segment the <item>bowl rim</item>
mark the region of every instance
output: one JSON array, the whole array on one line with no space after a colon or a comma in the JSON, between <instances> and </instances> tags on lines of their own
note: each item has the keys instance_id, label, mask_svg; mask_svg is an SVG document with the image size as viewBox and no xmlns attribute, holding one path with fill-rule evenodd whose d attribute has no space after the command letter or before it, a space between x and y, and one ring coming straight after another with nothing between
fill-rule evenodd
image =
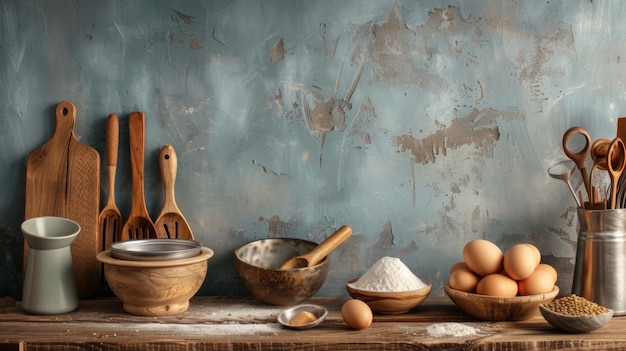
<instances>
[{"instance_id":1,"label":"bowl rim","mask_svg":"<svg viewBox=\"0 0 626 351\"><path fill-rule=\"evenodd\" d=\"M175 259L179 259L197 256L201 253L202 244L199 241L191 239L161 238L155 238L151 239L127 240L112 243L110 247L111 253L111 257L119 259L130 260L139 260L162 261ZM168 246L167 250L160 248L162 246Z\"/></svg>"},{"instance_id":2,"label":"bowl rim","mask_svg":"<svg viewBox=\"0 0 626 351\"><path fill-rule=\"evenodd\" d=\"M555 284L552 290L546 293L533 295L515 296L497 296L483 295L461 291L450 287L448 283L444 283L444 289L448 295L453 294L455 297L480 299L484 301L488 301L494 303L523 303L543 301L547 299L554 299L558 294L560 290L558 286Z\"/></svg>"},{"instance_id":3,"label":"bowl rim","mask_svg":"<svg viewBox=\"0 0 626 351\"><path fill-rule=\"evenodd\" d=\"M424 279L419 279L423 282L428 285L426 287L419 289L414 290L396 291L377 291L360 289L350 285L360 278L354 278L346 281L346 288L350 293L350 289L360 294L365 295L372 297L378 297L382 298L391 297L412 297L417 295L420 296L430 293L432 288L432 284L430 280Z\"/></svg>"},{"instance_id":4,"label":"bowl rim","mask_svg":"<svg viewBox=\"0 0 626 351\"><path fill-rule=\"evenodd\" d=\"M245 247L256 242L270 240L293 241L297 241L312 244L314 248L320 244L310 240L298 238L280 237L273 238L257 239L243 244L234 250L233 253L234 259L238 262L251 267L268 271L281 271L279 272L299 271L313 268L329 262L330 254L324 257L317 265L309 267L293 268L289 269L271 268L267 268L255 265L249 262L245 261L239 257L238 252Z\"/></svg>"},{"instance_id":5,"label":"bowl rim","mask_svg":"<svg viewBox=\"0 0 626 351\"><path fill-rule=\"evenodd\" d=\"M165 267L185 265L205 261L212 257L214 253L212 249L203 246L199 255L192 257L174 260L152 261L141 261L117 259L112 257L110 249L101 252L96 255L97 260L103 263L117 266L136 267Z\"/></svg>"}]
</instances>

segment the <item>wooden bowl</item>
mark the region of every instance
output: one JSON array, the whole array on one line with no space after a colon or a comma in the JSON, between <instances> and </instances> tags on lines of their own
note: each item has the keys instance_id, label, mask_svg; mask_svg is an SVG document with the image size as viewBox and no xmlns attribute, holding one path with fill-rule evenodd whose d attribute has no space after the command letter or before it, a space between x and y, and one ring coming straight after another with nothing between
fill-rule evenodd
<instances>
[{"instance_id":1,"label":"wooden bowl","mask_svg":"<svg viewBox=\"0 0 626 351\"><path fill-rule=\"evenodd\" d=\"M459 291L451 288L447 283L444 287L446 293L453 302L466 314L477 320L490 321L509 321L525 320L537 315L540 304L546 304L552 301L558 295L559 289L556 285L552 291L548 293L536 295L508 297L502 297L481 295Z\"/></svg>"},{"instance_id":2,"label":"wooden bowl","mask_svg":"<svg viewBox=\"0 0 626 351\"><path fill-rule=\"evenodd\" d=\"M194 257L175 260L159 261L137 261L116 259L111 256L111 250L103 251L96 256L97 260L104 264L104 273L109 286L113 292L123 303L123 307L126 312L134 315L157 316L178 314L187 310L189 306L189 301L199 289L204 281L207 270L208 259L213 256L213 250L203 247L200 254Z\"/></svg>"},{"instance_id":3,"label":"wooden bowl","mask_svg":"<svg viewBox=\"0 0 626 351\"><path fill-rule=\"evenodd\" d=\"M311 297L320 289L324 282L328 271L329 257L327 256L317 265L310 267L282 270L278 269L284 262L293 257L308 253L319 244L306 240L291 238L269 238L255 241L245 244L234 251L235 267L241 282L244 287L252 296L266 304L284 306L297 305Z\"/></svg>"},{"instance_id":4,"label":"wooden bowl","mask_svg":"<svg viewBox=\"0 0 626 351\"><path fill-rule=\"evenodd\" d=\"M432 287L431 281L425 280L422 281L429 286L422 289L398 292L381 292L358 289L351 285L358 279L352 279L346 283L346 289L351 296L364 302L370 307L373 312L384 314L400 314L405 313L418 306L426 299L430 292Z\"/></svg>"},{"instance_id":5,"label":"wooden bowl","mask_svg":"<svg viewBox=\"0 0 626 351\"><path fill-rule=\"evenodd\" d=\"M606 325L613 315L614 311L611 309L605 313L593 315L569 315L558 313L549 309L542 304L539 307L540 312L549 324L556 328L566 332L575 333L586 333L594 330Z\"/></svg>"}]
</instances>

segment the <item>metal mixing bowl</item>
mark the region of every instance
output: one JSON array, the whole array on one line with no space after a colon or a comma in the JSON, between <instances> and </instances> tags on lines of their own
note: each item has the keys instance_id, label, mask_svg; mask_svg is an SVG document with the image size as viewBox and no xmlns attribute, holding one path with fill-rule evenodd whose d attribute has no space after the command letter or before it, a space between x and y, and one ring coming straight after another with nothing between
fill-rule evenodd
<instances>
[{"instance_id":1,"label":"metal mixing bowl","mask_svg":"<svg viewBox=\"0 0 626 351\"><path fill-rule=\"evenodd\" d=\"M122 260L145 261L159 261L176 260L198 256L201 252L202 244L196 240L176 239L143 239L139 240L129 240L116 242L111 245L111 257Z\"/></svg>"},{"instance_id":2,"label":"metal mixing bowl","mask_svg":"<svg viewBox=\"0 0 626 351\"><path fill-rule=\"evenodd\" d=\"M306 240L291 238L273 238L258 240L245 244L234 251L235 267L244 288L257 299L267 304L286 306L299 304L315 294L320 289L324 282L328 271L329 257L327 256L317 265L310 267L282 270L278 268L287 260L296 256L308 253L319 244Z\"/></svg>"}]
</instances>

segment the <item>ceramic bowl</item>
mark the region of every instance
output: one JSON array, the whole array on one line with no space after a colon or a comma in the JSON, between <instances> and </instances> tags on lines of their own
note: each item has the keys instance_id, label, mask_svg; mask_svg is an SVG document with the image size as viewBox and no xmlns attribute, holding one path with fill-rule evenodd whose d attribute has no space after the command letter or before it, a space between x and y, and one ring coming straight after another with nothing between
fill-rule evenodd
<instances>
[{"instance_id":1,"label":"ceramic bowl","mask_svg":"<svg viewBox=\"0 0 626 351\"><path fill-rule=\"evenodd\" d=\"M381 292L358 289L351 285L358 279L352 279L346 283L346 289L351 296L364 302L371 308L373 312L384 314L400 314L405 313L418 306L426 299L430 292L432 287L431 281L425 280L422 281L429 286L422 289L416 290L397 292Z\"/></svg>"},{"instance_id":2,"label":"ceramic bowl","mask_svg":"<svg viewBox=\"0 0 626 351\"><path fill-rule=\"evenodd\" d=\"M137 261L116 259L111 256L111 250L105 250L95 257L104 264L104 273L108 284L112 291L123 303L124 310L128 313L136 315L157 316L178 314L187 310L189 306L189 301L199 289L204 281L207 271L208 259L213 256L213 250L203 247L200 254L196 256L182 259L162 261Z\"/></svg>"},{"instance_id":3,"label":"ceramic bowl","mask_svg":"<svg viewBox=\"0 0 626 351\"><path fill-rule=\"evenodd\" d=\"M594 330L606 325L613 316L614 310L605 313L594 315L566 315L550 310L542 304L539 307L540 312L549 324L558 329L566 332L575 333L586 333Z\"/></svg>"},{"instance_id":4,"label":"ceramic bowl","mask_svg":"<svg viewBox=\"0 0 626 351\"><path fill-rule=\"evenodd\" d=\"M176 239L142 239L140 240L127 240L113 243L111 246L111 257L119 259L143 261L161 261L182 259L196 256L200 254L202 246L200 242L194 240Z\"/></svg>"},{"instance_id":5,"label":"ceramic bowl","mask_svg":"<svg viewBox=\"0 0 626 351\"><path fill-rule=\"evenodd\" d=\"M528 319L538 314L539 305L551 302L558 294L559 289L556 285L551 292L543 294L524 296L506 297L488 296L464 292L450 288L449 284L445 284L444 288L446 293L449 297L464 313L477 320L490 321L504 321L508 320L515 321Z\"/></svg>"},{"instance_id":6,"label":"ceramic bowl","mask_svg":"<svg viewBox=\"0 0 626 351\"><path fill-rule=\"evenodd\" d=\"M322 306L310 304L302 304L287 309L283 311L279 314L277 319L279 323L286 327L294 329L309 329L314 327L321 323L326 317L328 313L327 309ZM290 320L295 316L302 311L307 311L313 314L317 319L307 324L295 326L290 324Z\"/></svg>"},{"instance_id":7,"label":"ceramic bowl","mask_svg":"<svg viewBox=\"0 0 626 351\"><path fill-rule=\"evenodd\" d=\"M241 282L244 287L252 296L266 304L284 306L296 305L306 300L312 296L321 288L327 275L329 260L328 256L315 266L295 269L282 270L278 269L286 260L309 252L319 244L306 240L291 238L269 238L255 241L245 244L234 251L235 267Z\"/></svg>"}]
</instances>

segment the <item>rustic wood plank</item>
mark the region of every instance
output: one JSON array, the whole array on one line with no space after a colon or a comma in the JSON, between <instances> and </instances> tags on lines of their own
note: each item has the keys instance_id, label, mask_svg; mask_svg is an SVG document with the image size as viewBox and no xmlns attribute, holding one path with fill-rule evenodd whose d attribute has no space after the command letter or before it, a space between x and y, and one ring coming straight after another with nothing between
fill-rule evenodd
<instances>
[{"instance_id":1,"label":"rustic wood plank","mask_svg":"<svg viewBox=\"0 0 626 351\"><path fill-rule=\"evenodd\" d=\"M23 343L23 350L143 350L147 349L192 350L403 350L438 349L479 350L526 350L530 349L593 350L609 350L626 349L626 320L616 316L605 327L588 334L567 334L555 330L539 315L527 321L511 322L487 322L475 321L464 315L445 297L432 297L416 309L404 315L375 315L375 320L370 328L359 331L349 329L341 320L340 309L346 298L313 298L309 302L326 306L329 310L328 318L316 328L309 330L293 330L284 328L275 321L283 307L269 306L248 298L196 297L187 312L174 316L148 317L129 315L123 311L118 299L98 299L81 301L78 311L56 316L24 315L19 304L0 307L0 346L14 347ZM471 329L473 333L458 335L432 333L431 327L456 322Z\"/></svg>"}]
</instances>

